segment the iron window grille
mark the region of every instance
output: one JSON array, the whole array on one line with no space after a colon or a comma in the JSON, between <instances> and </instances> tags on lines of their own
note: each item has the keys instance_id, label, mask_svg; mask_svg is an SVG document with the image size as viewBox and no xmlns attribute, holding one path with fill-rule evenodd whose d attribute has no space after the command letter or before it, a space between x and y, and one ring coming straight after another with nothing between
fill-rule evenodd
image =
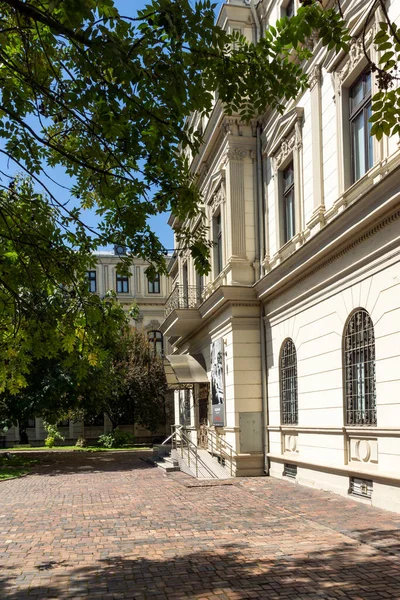
<instances>
[{"instance_id":1,"label":"iron window grille","mask_svg":"<svg viewBox=\"0 0 400 600\"><path fill-rule=\"evenodd\" d=\"M294 173L293 160L282 172L282 192L283 214L283 243L289 242L288 241L295 236L295 198Z\"/></svg>"},{"instance_id":2,"label":"iron window grille","mask_svg":"<svg viewBox=\"0 0 400 600\"><path fill-rule=\"evenodd\" d=\"M297 356L295 346L292 340L289 339L285 341L281 350L280 361L280 380L281 402L282 424L294 425L298 425L298 392L297 369Z\"/></svg>"},{"instance_id":3,"label":"iron window grille","mask_svg":"<svg viewBox=\"0 0 400 600\"><path fill-rule=\"evenodd\" d=\"M125 276L117 274L116 279L117 293L128 293L129 291L129 281L127 276Z\"/></svg>"},{"instance_id":4,"label":"iron window grille","mask_svg":"<svg viewBox=\"0 0 400 600\"><path fill-rule=\"evenodd\" d=\"M373 139L370 133L372 124L368 121L371 116L371 72L364 72L349 90L350 131L351 143L352 183L354 183L364 175L373 165Z\"/></svg>"},{"instance_id":5,"label":"iron window grille","mask_svg":"<svg viewBox=\"0 0 400 600\"><path fill-rule=\"evenodd\" d=\"M376 402L375 348L374 328L369 313L363 309L359 309L352 315L345 329L344 340L345 384L346 408L346 417L347 425L377 425Z\"/></svg>"},{"instance_id":6,"label":"iron window grille","mask_svg":"<svg viewBox=\"0 0 400 600\"><path fill-rule=\"evenodd\" d=\"M373 481L355 477L351 477L350 479L349 494L360 497L371 499L373 490Z\"/></svg>"},{"instance_id":7,"label":"iron window grille","mask_svg":"<svg viewBox=\"0 0 400 600\"><path fill-rule=\"evenodd\" d=\"M96 273L96 271L87 271L86 276L88 283L89 292L95 293L97 288Z\"/></svg>"},{"instance_id":8,"label":"iron window grille","mask_svg":"<svg viewBox=\"0 0 400 600\"><path fill-rule=\"evenodd\" d=\"M157 273L154 280L152 281L149 280L148 283L148 293L154 293L159 294L160 292L160 277L159 273Z\"/></svg>"},{"instance_id":9,"label":"iron window grille","mask_svg":"<svg viewBox=\"0 0 400 600\"><path fill-rule=\"evenodd\" d=\"M297 475L297 465L292 464L288 463L284 463L284 469L283 474L284 476L292 479L296 479Z\"/></svg>"}]
</instances>

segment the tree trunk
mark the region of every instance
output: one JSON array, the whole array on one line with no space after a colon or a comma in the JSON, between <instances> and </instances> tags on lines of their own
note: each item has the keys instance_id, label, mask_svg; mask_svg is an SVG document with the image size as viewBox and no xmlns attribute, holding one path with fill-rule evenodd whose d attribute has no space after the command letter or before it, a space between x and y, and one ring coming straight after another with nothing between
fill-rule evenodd
<instances>
[{"instance_id":1,"label":"tree trunk","mask_svg":"<svg viewBox=\"0 0 400 600\"><path fill-rule=\"evenodd\" d=\"M29 444L29 441L27 431L26 432L27 426L27 422L21 421L18 422L19 428L20 444L23 445Z\"/></svg>"}]
</instances>

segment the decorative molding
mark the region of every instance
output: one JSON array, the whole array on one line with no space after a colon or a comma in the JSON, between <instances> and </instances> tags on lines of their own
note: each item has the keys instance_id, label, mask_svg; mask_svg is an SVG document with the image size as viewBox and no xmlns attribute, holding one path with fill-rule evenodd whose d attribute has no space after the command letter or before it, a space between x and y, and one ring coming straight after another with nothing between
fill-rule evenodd
<instances>
[{"instance_id":1,"label":"decorative molding","mask_svg":"<svg viewBox=\"0 0 400 600\"><path fill-rule=\"evenodd\" d=\"M273 163L275 175L281 166L288 157L292 153L294 149L298 147L296 144L296 133L294 130L289 138L282 138L281 144L279 152L273 158Z\"/></svg>"},{"instance_id":2,"label":"decorative molding","mask_svg":"<svg viewBox=\"0 0 400 600\"><path fill-rule=\"evenodd\" d=\"M319 65L315 65L311 70L308 80L311 91L316 85L321 83L321 79L322 75L321 66Z\"/></svg>"},{"instance_id":3,"label":"decorative molding","mask_svg":"<svg viewBox=\"0 0 400 600\"><path fill-rule=\"evenodd\" d=\"M226 198L225 188L221 185L211 198L210 205L210 210L212 214L215 213L218 208L221 204L225 202Z\"/></svg>"},{"instance_id":4,"label":"decorative molding","mask_svg":"<svg viewBox=\"0 0 400 600\"><path fill-rule=\"evenodd\" d=\"M342 69L336 72L336 93L340 95L342 85L347 78L357 66L364 57L364 43L366 50L370 46L375 34L375 24L366 32L364 42L362 37L351 39L347 62Z\"/></svg>"},{"instance_id":5,"label":"decorative molding","mask_svg":"<svg viewBox=\"0 0 400 600\"><path fill-rule=\"evenodd\" d=\"M160 322L157 320L151 320L144 328L146 331L159 330L160 326Z\"/></svg>"},{"instance_id":6,"label":"decorative molding","mask_svg":"<svg viewBox=\"0 0 400 600\"><path fill-rule=\"evenodd\" d=\"M249 152L247 149L231 148L232 149L228 149L225 155L225 159L228 160L232 161L241 162L248 156Z\"/></svg>"},{"instance_id":7,"label":"decorative molding","mask_svg":"<svg viewBox=\"0 0 400 600\"><path fill-rule=\"evenodd\" d=\"M382 220L376 225L347 245L341 250L335 253L328 259L323 262L314 269L306 274L306 275L298 281L300 282L306 279L340 258L371 237L372 237L382 229L400 219L400 209L390 216Z\"/></svg>"}]
</instances>

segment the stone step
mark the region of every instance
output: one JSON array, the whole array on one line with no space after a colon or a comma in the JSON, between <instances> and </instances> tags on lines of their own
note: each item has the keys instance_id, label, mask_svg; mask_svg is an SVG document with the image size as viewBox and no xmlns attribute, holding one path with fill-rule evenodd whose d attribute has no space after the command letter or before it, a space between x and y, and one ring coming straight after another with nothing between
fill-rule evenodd
<instances>
[{"instance_id":1,"label":"stone step","mask_svg":"<svg viewBox=\"0 0 400 600\"><path fill-rule=\"evenodd\" d=\"M166 472L175 472L180 470L179 463L178 461L173 458L168 456L163 456L165 457L153 459L152 462L154 464L158 467L162 469Z\"/></svg>"}]
</instances>

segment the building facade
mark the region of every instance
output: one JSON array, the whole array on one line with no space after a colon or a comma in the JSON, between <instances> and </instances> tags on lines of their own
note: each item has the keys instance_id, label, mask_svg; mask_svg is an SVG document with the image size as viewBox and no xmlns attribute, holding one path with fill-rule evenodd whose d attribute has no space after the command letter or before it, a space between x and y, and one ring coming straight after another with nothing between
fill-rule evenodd
<instances>
[{"instance_id":1,"label":"building facade","mask_svg":"<svg viewBox=\"0 0 400 600\"><path fill-rule=\"evenodd\" d=\"M136 258L130 268L131 276L121 276L115 271L126 249L117 246L111 251L101 251L96 253L96 266L87 271L87 278L90 291L102 297L110 290L114 292L119 302L127 312L135 302L139 309L138 319L131 319L132 326L145 332L159 355L163 354L169 351L168 341L164 339L160 329L160 325L164 318L164 306L171 289L170 278L164 275L158 275L155 281L148 281L145 272L148 265L144 260ZM112 430L112 424L106 415L98 415L95 420L91 419L88 423L68 421L62 422L59 426L59 430L65 439L64 444L69 445L74 444L79 437L83 437L90 442L95 441L102 434ZM134 434L137 443L151 443L162 440L170 430L169 421L156 432L150 432L139 424L128 424L120 425L120 429ZM29 420L27 431L29 442L33 445L42 445L47 435L41 418L33 418ZM18 427L12 427L5 433L5 442L8 448L19 442L19 432ZM172 403L171 398L167 398L167 403Z\"/></svg>"},{"instance_id":2,"label":"building facade","mask_svg":"<svg viewBox=\"0 0 400 600\"><path fill-rule=\"evenodd\" d=\"M211 275L201 278L196 274L191 257L179 247L172 267L173 287L161 329L173 345L174 353L198 357L210 379L210 394L205 394L200 385L176 392L176 422L186 425L194 440L202 422L233 447L236 475L270 475L361 499L374 505L400 511L400 241L400 150L398 138L384 138L379 142L370 137L368 121L376 82L364 53L377 60L372 42L378 22L384 20L378 9L367 24L364 2L352 0L341 3L352 35L350 54L328 52L312 39L313 56L305 66L311 87L288 104L283 115L270 110L258 120L245 125L233 116L225 116L218 102L208 120L198 124L205 140L198 154L192 158L192 170L198 174L204 201L204 212L213 246ZM217 22L229 31L238 30L252 41L284 14L291 15L298 7L298 2L263 1L255 3L232 0L221 8ZM399 23L400 1L392 0L387 3L390 19ZM177 229L181 225L171 216L171 225Z\"/></svg>"}]
</instances>

